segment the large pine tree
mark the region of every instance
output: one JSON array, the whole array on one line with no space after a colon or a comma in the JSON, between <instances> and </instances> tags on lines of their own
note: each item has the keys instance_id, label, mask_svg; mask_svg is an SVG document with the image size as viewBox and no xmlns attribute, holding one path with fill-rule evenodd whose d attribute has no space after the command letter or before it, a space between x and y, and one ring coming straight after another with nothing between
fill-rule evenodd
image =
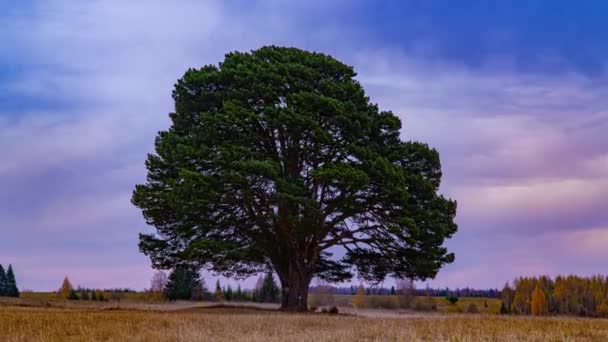
<instances>
[{"instance_id":1,"label":"large pine tree","mask_svg":"<svg viewBox=\"0 0 608 342\"><path fill-rule=\"evenodd\" d=\"M6 275L6 296L15 297L19 297L20 294L18 288L15 276L13 270L12 265L9 264L8 269Z\"/></svg>"},{"instance_id":2,"label":"large pine tree","mask_svg":"<svg viewBox=\"0 0 608 342\"><path fill-rule=\"evenodd\" d=\"M155 226L157 234L141 234L139 247L159 268L171 268L179 264L195 265L228 276L248 276L271 269L278 275L282 289L283 309L305 311L310 281L316 277L330 282L351 279L355 271L365 280L378 282L388 277L422 279L434 277L442 266L453 261L455 257L442 244L456 232L456 203L438 194L442 174L439 153L423 143L401 140L401 120L389 111L382 111L367 98L353 68L327 55L290 48L269 46L247 53L229 53L222 63L189 70L177 83L173 92L176 112L169 114L173 125L156 138L156 153L149 155L147 183L136 186L132 200L142 211L147 223Z\"/></svg>"}]
</instances>

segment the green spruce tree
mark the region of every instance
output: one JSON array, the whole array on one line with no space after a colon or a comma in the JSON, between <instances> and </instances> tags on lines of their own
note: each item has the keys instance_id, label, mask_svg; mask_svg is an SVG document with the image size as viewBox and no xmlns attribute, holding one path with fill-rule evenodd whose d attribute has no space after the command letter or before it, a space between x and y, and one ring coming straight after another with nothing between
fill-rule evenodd
<instances>
[{"instance_id":1,"label":"green spruce tree","mask_svg":"<svg viewBox=\"0 0 608 342\"><path fill-rule=\"evenodd\" d=\"M67 299L70 300L78 300L80 299L77 293L74 289L71 289L69 292Z\"/></svg>"},{"instance_id":2,"label":"green spruce tree","mask_svg":"<svg viewBox=\"0 0 608 342\"><path fill-rule=\"evenodd\" d=\"M224 296L225 300L230 301L234 300L234 292L231 287L232 286L228 285L224 292Z\"/></svg>"},{"instance_id":3,"label":"green spruce tree","mask_svg":"<svg viewBox=\"0 0 608 342\"><path fill-rule=\"evenodd\" d=\"M12 265L9 265L6 275L6 295L12 297L19 297L20 293L18 289L18 288Z\"/></svg>"},{"instance_id":4,"label":"green spruce tree","mask_svg":"<svg viewBox=\"0 0 608 342\"><path fill-rule=\"evenodd\" d=\"M189 300L192 298L193 290L196 286L200 284L200 276L199 271L185 267L179 266L173 270L169 276L165 291L166 297L170 300Z\"/></svg>"},{"instance_id":5,"label":"green spruce tree","mask_svg":"<svg viewBox=\"0 0 608 342\"><path fill-rule=\"evenodd\" d=\"M509 312L506 306L504 300L503 302L502 300L500 309L499 313L502 314L508 314Z\"/></svg>"},{"instance_id":6,"label":"green spruce tree","mask_svg":"<svg viewBox=\"0 0 608 342\"><path fill-rule=\"evenodd\" d=\"M280 290L277 285L274 279L272 272L268 272L264 278L260 292L261 301L266 302L277 302L279 299L279 294Z\"/></svg>"},{"instance_id":7,"label":"green spruce tree","mask_svg":"<svg viewBox=\"0 0 608 342\"><path fill-rule=\"evenodd\" d=\"M7 277L4 269L2 265L0 265L0 296L6 296L7 294Z\"/></svg>"},{"instance_id":8,"label":"green spruce tree","mask_svg":"<svg viewBox=\"0 0 608 342\"><path fill-rule=\"evenodd\" d=\"M237 289L234 295L234 300L239 301L240 301L244 300L243 296L243 292L239 283L237 286Z\"/></svg>"}]
</instances>

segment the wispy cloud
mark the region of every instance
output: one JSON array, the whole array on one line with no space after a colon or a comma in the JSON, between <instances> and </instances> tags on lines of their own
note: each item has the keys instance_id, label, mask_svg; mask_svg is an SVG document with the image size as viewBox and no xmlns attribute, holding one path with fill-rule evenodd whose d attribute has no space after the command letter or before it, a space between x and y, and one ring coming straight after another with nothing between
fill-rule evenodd
<instances>
[{"instance_id":1,"label":"wispy cloud","mask_svg":"<svg viewBox=\"0 0 608 342\"><path fill-rule=\"evenodd\" d=\"M147 229L139 212L129 202L129 193L135 184L145 181L144 159L151 150L156 132L169 126L168 113L173 109L170 96L173 84L188 68L219 62L227 51L253 49L265 44L296 44L293 24L300 15L325 10L334 5L321 2L293 8L282 2L244 5L247 9L239 10L239 6L218 1L181 1L179 5L163 1L149 1L145 3L117 1L96 1L80 2L52 0L35 2L0 19L5 29L0 35L0 39L11 51L11 57L0 57L0 62L19 67L18 76L10 78L0 86L8 97L27 98L27 106L36 108L26 112L8 112L0 108L0 185L0 226L8 228L7 239L0 242L0 261L11 262L23 261L18 275L24 287L37 288L47 286L48 282L39 280L41 268L77 273L74 277L90 284L102 278L105 285L143 287L148 285L148 277L136 277L131 270L138 267L149 273L149 263L137 250L137 233ZM121 254L122 261L103 271L104 277L91 277L91 271L84 275L80 270L100 267L99 258L110 251ZM23 247L49 245L26 259L21 258ZM49 101L60 103L59 108L38 108L36 102L45 103ZM316 30L308 30L309 35L302 35L301 43L313 36L323 36ZM85 252L78 246L89 246Z\"/></svg>"},{"instance_id":2,"label":"wispy cloud","mask_svg":"<svg viewBox=\"0 0 608 342\"><path fill-rule=\"evenodd\" d=\"M607 100L608 96L607 75L597 75L592 79L574 71L552 74L522 72L506 63L495 63L491 60L478 68L421 59L398 50L362 52L357 56L362 82L382 108L391 109L404 120L404 138L427 141L441 152L444 172L442 191L458 201L460 231L448 244L456 253L456 263L447 267L433 284L439 285L467 286L470 282L486 286L495 286L518 275L570 273L591 273L602 270L597 255L608 256L607 252L592 247L589 254L579 246L590 246L595 237L601 239L608 216L604 208L608 200L608 141L604 137L608 123Z\"/></svg>"},{"instance_id":3,"label":"wispy cloud","mask_svg":"<svg viewBox=\"0 0 608 342\"><path fill-rule=\"evenodd\" d=\"M287 45L328 52L354 66L373 101L401 116L404 122L403 138L421 140L439 149L444 167L443 192L459 201L459 232L449 244L458 260L440 273L439 285L498 285L519 272L575 272L580 264L563 259L557 265L552 249L567 245L570 237L584 244L603 233L608 190L608 143L603 134L608 126L608 80L605 74L592 78L570 70L555 74L522 72L507 56L492 56L475 68L462 63L434 58L432 44L422 39L410 49L400 48L392 41L371 41L364 27L326 20L344 9L344 2L313 1L298 5L280 1L253 3L211 1L147 2L109 0L82 2L52 0L35 2L0 18L0 40L11 54L0 56L0 64L17 68L16 75L0 80L0 89L7 98L27 99L23 111L0 109L0 229L7 229L10 240L0 240L0 260L23 261L18 273L24 287L41 287L41 267L75 273L74 277L92 286L101 279L84 270L89 264L99 266L110 250L122 260L103 270L104 286L148 286L148 278L129 276L137 268L149 273L148 262L137 250L137 233L147 228L128 200L130 188L145 178L144 158L151 150L156 132L169 126L167 115L172 109L170 95L173 83L188 68L219 62L227 51L253 49L266 44ZM42 249L42 242L32 242L32 235L51 246L24 258L24 247L33 244ZM491 263L506 265L504 270L485 275L482 268ZM535 247L539 242L552 247Z\"/></svg>"}]
</instances>

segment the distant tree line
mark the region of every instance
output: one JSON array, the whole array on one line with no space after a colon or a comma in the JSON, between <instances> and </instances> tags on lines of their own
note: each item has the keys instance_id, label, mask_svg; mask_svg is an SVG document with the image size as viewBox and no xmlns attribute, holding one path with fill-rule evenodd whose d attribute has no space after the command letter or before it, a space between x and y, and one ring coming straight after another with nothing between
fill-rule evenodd
<instances>
[{"instance_id":1,"label":"distant tree line","mask_svg":"<svg viewBox=\"0 0 608 342\"><path fill-rule=\"evenodd\" d=\"M218 279L213 294L208 290L203 279L200 274L196 269L185 267L176 267L168 276L162 271L157 272L152 279L150 291L155 294L157 299L182 300L234 301L275 302L280 302L280 290L271 272L259 277L254 290L243 289L238 284L235 290L231 285L222 287Z\"/></svg>"},{"instance_id":2,"label":"distant tree line","mask_svg":"<svg viewBox=\"0 0 608 342\"><path fill-rule=\"evenodd\" d=\"M483 289L461 288L452 289L446 288L427 288L414 289L414 296L454 297L475 297L496 298L500 298L501 291L497 289ZM310 286L310 293L312 294L321 292L325 293L329 291L330 293L338 295L355 295L359 289L359 286L339 287L324 285L322 286ZM399 289L393 286L389 288L383 287L377 287L372 286L364 288L365 295L399 295L401 294Z\"/></svg>"},{"instance_id":3,"label":"distant tree line","mask_svg":"<svg viewBox=\"0 0 608 342\"><path fill-rule=\"evenodd\" d=\"M243 289L238 283L235 289L232 285L222 286L218 279L212 292L208 290L198 271L182 267L177 267L168 276L162 271L157 272L153 277L150 290L163 298L171 300L199 300L232 301L273 302L281 302L281 290L271 272L260 275L253 289ZM475 297L500 298L501 292L497 289L483 289L461 288L452 289L446 288L435 289L431 288L416 289L412 284L411 288L398 284L397 289L393 286L389 288L383 287L364 287L360 286L338 287L326 284L310 287L310 294L317 294L356 295L358 291L363 291L365 295L394 295L403 297L403 288L407 288L407 296L446 297Z\"/></svg>"},{"instance_id":4,"label":"distant tree line","mask_svg":"<svg viewBox=\"0 0 608 342\"><path fill-rule=\"evenodd\" d=\"M0 296L9 297L19 297L20 295L17 284L12 265L9 265L5 273L4 267L0 264Z\"/></svg>"},{"instance_id":5,"label":"distant tree line","mask_svg":"<svg viewBox=\"0 0 608 342\"><path fill-rule=\"evenodd\" d=\"M547 276L533 277L521 277L515 280L512 287L507 283L501 292L502 301L501 313L536 315L561 314L598 317L608 317L608 278L598 275L590 277L571 276L558 276L554 280Z\"/></svg>"},{"instance_id":6,"label":"distant tree line","mask_svg":"<svg viewBox=\"0 0 608 342\"><path fill-rule=\"evenodd\" d=\"M281 298L280 295L281 291L276 282L272 273L268 271L264 276L260 276L257 281L254 289L251 293L251 301L258 302L280 302Z\"/></svg>"},{"instance_id":7,"label":"distant tree line","mask_svg":"<svg viewBox=\"0 0 608 342\"><path fill-rule=\"evenodd\" d=\"M137 293L138 291L133 289L127 288L106 288L104 289L96 289L96 290L105 292L120 293ZM85 288L83 289L91 290L93 289L90 289Z\"/></svg>"},{"instance_id":8,"label":"distant tree line","mask_svg":"<svg viewBox=\"0 0 608 342\"><path fill-rule=\"evenodd\" d=\"M139 292L128 288L114 288L96 289L79 286L75 288L66 275L59 289L55 292L58 299L66 300L101 301L122 301L126 296L126 294L132 294Z\"/></svg>"},{"instance_id":9,"label":"distant tree line","mask_svg":"<svg viewBox=\"0 0 608 342\"><path fill-rule=\"evenodd\" d=\"M114 293L121 293L119 292L112 292L111 299L106 295L109 291L104 289L102 290L79 287L75 289L72 285L70 281L67 276L64 279L60 288L57 292L57 298L65 300L82 300L103 301L107 301L110 299L116 300L119 299Z\"/></svg>"}]
</instances>

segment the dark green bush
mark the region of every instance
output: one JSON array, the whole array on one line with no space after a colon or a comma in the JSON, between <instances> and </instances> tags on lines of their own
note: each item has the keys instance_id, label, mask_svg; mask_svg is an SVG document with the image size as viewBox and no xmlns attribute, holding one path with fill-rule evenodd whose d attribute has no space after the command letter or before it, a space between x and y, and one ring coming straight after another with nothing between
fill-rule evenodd
<instances>
[{"instance_id":1,"label":"dark green bush","mask_svg":"<svg viewBox=\"0 0 608 342\"><path fill-rule=\"evenodd\" d=\"M459 298L458 297L449 295L450 296L446 296L446 299L450 305L454 305L458 302Z\"/></svg>"}]
</instances>

